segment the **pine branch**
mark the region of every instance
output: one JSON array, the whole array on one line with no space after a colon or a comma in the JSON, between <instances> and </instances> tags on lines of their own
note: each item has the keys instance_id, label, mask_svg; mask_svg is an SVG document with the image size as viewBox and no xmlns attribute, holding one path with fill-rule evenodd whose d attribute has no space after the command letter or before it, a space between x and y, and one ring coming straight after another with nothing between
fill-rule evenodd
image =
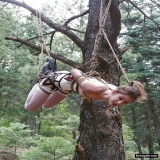
<instances>
[{"instance_id":1,"label":"pine branch","mask_svg":"<svg viewBox=\"0 0 160 160\"><path fill-rule=\"evenodd\" d=\"M79 31L79 30L68 27L68 23L69 23L73 20L77 18L81 17L87 14L88 12L89 14L89 10L88 10L83 13L72 17L67 20L67 21L62 25L68 29L81 33L84 33L85 35L85 32ZM56 32L57 31L53 31L51 36L50 43L50 51L51 49L51 45L53 42L53 38Z\"/></svg>"},{"instance_id":2,"label":"pine branch","mask_svg":"<svg viewBox=\"0 0 160 160\"><path fill-rule=\"evenodd\" d=\"M123 47L120 51L120 57L127 51L129 50L131 46L130 45Z\"/></svg>"},{"instance_id":3,"label":"pine branch","mask_svg":"<svg viewBox=\"0 0 160 160\"><path fill-rule=\"evenodd\" d=\"M83 41L75 34L71 31L67 29L64 25L60 25L56 23L55 24L52 20L45 16L41 13L40 13L42 22L46 23L48 26L64 34L68 37L82 50L83 50L84 46L84 41ZM9 3L14 4L16 5L24 8L31 12L32 14L36 16L36 14L37 10L31 7L25 3L24 2L20 2L15 0L0 0L0 1Z\"/></svg>"},{"instance_id":4,"label":"pine branch","mask_svg":"<svg viewBox=\"0 0 160 160\"><path fill-rule=\"evenodd\" d=\"M65 27L67 28L74 31L85 34L85 32L81 31L78 30L70 27Z\"/></svg>"},{"instance_id":5,"label":"pine branch","mask_svg":"<svg viewBox=\"0 0 160 160\"><path fill-rule=\"evenodd\" d=\"M160 4L158 4L155 0L151 0L151 2L155 4L160 8Z\"/></svg>"},{"instance_id":6,"label":"pine branch","mask_svg":"<svg viewBox=\"0 0 160 160\"><path fill-rule=\"evenodd\" d=\"M160 25L155 21L151 18L146 15L137 5L130 0L126 0L130 3L142 13L142 14L153 22L159 27Z\"/></svg>"},{"instance_id":7,"label":"pine branch","mask_svg":"<svg viewBox=\"0 0 160 160\"><path fill-rule=\"evenodd\" d=\"M81 17L89 13L89 10L86 11L78 15L72 17L67 20L64 24L64 26L67 26L68 24L69 23L73 20L77 18Z\"/></svg>"},{"instance_id":8,"label":"pine branch","mask_svg":"<svg viewBox=\"0 0 160 160\"><path fill-rule=\"evenodd\" d=\"M62 54L51 52L52 51L48 51L51 56L52 57L68 65L73 67L80 66L81 64L74 61L68 59L61 55ZM7 40L11 40L17 42L18 42L27 46L38 51L37 54L37 55L41 53L41 48L40 46L36 46L36 45L32 43L27 40L22 39L13 37L8 37L4 38ZM44 49L43 53L47 54L47 51L45 50Z\"/></svg>"}]
</instances>

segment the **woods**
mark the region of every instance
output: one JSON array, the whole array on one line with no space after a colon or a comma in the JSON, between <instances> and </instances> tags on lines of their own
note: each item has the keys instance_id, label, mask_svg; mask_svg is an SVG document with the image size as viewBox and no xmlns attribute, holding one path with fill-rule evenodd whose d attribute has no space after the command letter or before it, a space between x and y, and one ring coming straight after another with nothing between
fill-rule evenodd
<instances>
[{"instance_id":1,"label":"woods","mask_svg":"<svg viewBox=\"0 0 160 160\"><path fill-rule=\"evenodd\" d=\"M159 116L160 110L159 103L160 99L159 92L159 76L160 56L159 42L160 38L159 34L160 30L159 7L160 5L158 0L142 1L137 0L133 1L128 0L124 1L112 0L108 16L104 28L109 40L127 75L131 80L136 79L143 83L148 94L148 101L144 103L136 103L128 104L122 107L110 107L107 102L101 101L92 101L92 103L88 104L76 94L72 93L60 104L50 109L46 109L42 108L35 112L29 112L24 109L24 102L31 88L36 81L39 59L39 55L42 47L39 41L38 33L32 14L36 16L37 11L26 3L14 0L0 0L0 5L1 9L0 14L1 26L0 51L1 55L0 62L0 84L1 124L0 138L2 146L0 149L9 148L18 155L20 160L31 159L39 160L48 159L98 160L113 160L134 159L136 154L156 154L160 153L160 129ZM67 5L62 9L57 8L63 4L56 2L52 6L44 5L40 12L43 29L43 34L47 48L51 56L57 60L58 70L69 70L73 67L78 67L84 72L90 71L92 54L94 49L96 35L99 30L99 20L101 5L101 1L91 0L89 2L81 1L66 2ZM125 76L123 75L111 49L103 35L100 42L98 50L98 62L95 70L108 82L115 85L126 84ZM107 6L109 0L103 0L103 12ZM43 59L43 64L48 56L46 50L44 50ZM22 15L23 10L28 10L32 15ZM19 135L19 141L14 135ZM19 153L22 148L25 151ZM23 140L24 134L26 142ZM15 134L9 134L10 132Z\"/></svg>"}]
</instances>

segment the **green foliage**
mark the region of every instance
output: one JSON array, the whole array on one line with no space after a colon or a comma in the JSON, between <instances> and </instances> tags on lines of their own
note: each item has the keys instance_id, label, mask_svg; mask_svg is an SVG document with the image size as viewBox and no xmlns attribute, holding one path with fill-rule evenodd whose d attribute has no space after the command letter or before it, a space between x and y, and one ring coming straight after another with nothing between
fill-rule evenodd
<instances>
[{"instance_id":1,"label":"green foliage","mask_svg":"<svg viewBox=\"0 0 160 160\"><path fill-rule=\"evenodd\" d=\"M36 147L31 147L22 154L19 154L19 156L20 160L40 160L44 159L49 160L55 159L53 160L59 160L70 159L72 156L74 152L74 143L65 139L66 138L58 137L55 137L51 138L40 138L38 142Z\"/></svg>"},{"instance_id":2,"label":"green foliage","mask_svg":"<svg viewBox=\"0 0 160 160\"><path fill-rule=\"evenodd\" d=\"M39 114L41 115L37 115L37 123L41 123L41 127L39 133L40 134L45 136L49 136L50 137L59 135L61 137L65 137L68 139L72 139L72 131L77 131L77 127L79 124L79 117L75 114L71 114L69 106L66 102L65 99L64 101L60 103L60 104L53 108L49 109L45 109Z\"/></svg>"},{"instance_id":3,"label":"green foliage","mask_svg":"<svg viewBox=\"0 0 160 160\"><path fill-rule=\"evenodd\" d=\"M133 130L128 126L124 124L123 125L123 134L125 149L126 151L130 151L134 152L137 151L137 146L135 142L134 141L135 136L134 135Z\"/></svg>"},{"instance_id":4,"label":"green foliage","mask_svg":"<svg viewBox=\"0 0 160 160\"><path fill-rule=\"evenodd\" d=\"M18 8L12 5L3 6L3 3L0 2L0 21L4 23L0 24L1 31L0 40L0 95L1 119L0 138L1 148L14 147L15 150L22 148L26 149L21 153L19 153L20 160L43 160L53 159L62 160L71 158L74 153L74 149L75 141L77 137L73 135L73 132L77 133L77 127L79 124L79 111L80 97L74 94L69 95L63 102L53 108L36 112L36 118L35 122L37 126L35 128L38 132L35 137L30 137L30 130L24 128L23 122L29 122L29 125L33 120L32 114L31 114L24 110L24 103L27 96L36 79L39 59L34 56L34 50L23 46L14 46L17 44L4 40L6 36L20 37L27 39L34 37L39 34L38 33L32 18L29 14L25 17ZM159 90L159 72L160 60L159 56L160 52L159 47L159 42L160 38L157 34L157 28L155 24L148 20L144 20L142 15L134 8L124 1L121 6L122 20L123 26L120 37L122 41L120 45L123 46L130 44L132 48L124 54L121 61L130 79L136 79L142 81L146 86L151 103L155 109L156 114L160 113L159 106L160 101ZM141 104L133 103L122 108L122 113L124 118L123 133L126 152L126 157L131 160L137 150L137 145L135 140L139 138L142 145L147 148L142 148L143 153L148 153L147 146L147 137L150 133L153 138L155 133L153 122L153 115L149 114L147 121L145 118L144 112L148 112L148 104ZM65 20L71 17L79 14L88 9L86 2L81 0L73 1L68 1L66 0L63 6L61 1L56 1L51 7L44 5L42 12L49 17L55 22L60 24L64 24ZM82 61L81 52L67 37L56 32L53 42L51 50L56 53L61 54L66 57L79 62ZM154 6L144 5L143 7L141 1L137 0L134 2L141 2L137 5L152 18L158 22L160 22L159 14ZM72 22L69 27L74 28L80 31L85 31L87 16L84 17L73 21ZM70 70L70 67L58 61L58 70ZM132 105L135 105L136 118L137 122L135 127L133 123L133 117L131 109ZM53 31L47 26L43 24L43 28L44 34ZM84 33L73 31L82 39L84 39ZM51 34L44 36L47 44L49 43ZM155 137L154 139L154 149L159 150L158 145ZM39 45L38 39L34 39L31 41L38 45ZM146 128L148 123L153 124L150 129ZM124 80L124 76L120 79L122 80L121 84L126 83ZM42 62L44 62L47 56L43 56ZM22 123L9 123L12 122L17 122L19 121Z\"/></svg>"},{"instance_id":5,"label":"green foliage","mask_svg":"<svg viewBox=\"0 0 160 160\"><path fill-rule=\"evenodd\" d=\"M123 125L123 135L124 139L129 140L134 139L134 135L133 132L130 127L124 124Z\"/></svg>"},{"instance_id":6,"label":"green foliage","mask_svg":"<svg viewBox=\"0 0 160 160\"><path fill-rule=\"evenodd\" d=\"M0 143L1 149L10 147L15 149L13 150L16 151L19 156L21 160L25 160L25 159L29 160L33 159L35 160L48 159L55 159L60 160L62 159L71 157L73 154L76 141L71 139L69 140L63 137L53 136L55 137L50 138L38 136L34 137L33 138L29 136L30 130L29 130L27 125L18 123L11 123L9 127L0 127ZM21 148L25 148L28 147L30 149L25 149L25 151L21 153L22 152L17 152ZM28 146L32 146L33 147L30 147Z\"/></svg>"},{"instance_id":7,"label":"green foliage","mask_svg":"<svg viewBox=\"0 0 160 160\"><path fill-rule=\"evenodd\" d=\"M124 2L120 5L122 16L123 29L122 29L120 37L123 41L123 46L130 45L131 49L124 54L121 62L126 71L127 75L130 80L138 80L143 83L148 94L148 102L140 104L134 103L127 105L122 108L122 114L124 118L124 122L133 132L134 138L130 140L124 138L125 146L126 150L127 150L126 154L128 157L128 159L132 159L135 151L137 153L137 141L138 141L143 153L147 153L149 152L146 148L150 149L149 144L156 153L157 148L153 144L157 144L158 141L156 136L154 136L156 131L155 126L157 124L155 119L157 119L159 114L159 103L160 101L159 90L158 90L160 82L159 70L160 62L159 64L160 59L159 54L160 56L159 42L160 38L157 34L158 29L156 24L153 22L156 21L159 25L160 21L158 8L154 5L148 1L144 0L143 3L139 0L133 1L141 9L154 21L148 19L149 18L144 19L143 15L135 8L129 3ZM125 80L123 75L121 78L121 84L125 83L124 80ZM153 143L152 145L151 139Z\"/></svg>"},{"instance_id":8,"label":"green foliage","mask_svg":"<svg viewBox=\"0 0 160 160\"><path fill-rule=\"evenodd\" d=\"M32 140L31 141L31 137L29 137L29 133L31 132L28 128L27 130L27 125L19 123L10 123L10 126L8 127L3 127L5 126L0 127L0 143L2 148L1 149L4 147L8 148L9 147L14 148L14 151L18 151L16 150L21 147L26 147L28 143L29 144L30 144Z\"/></svg>"},{"instance_id":9,"label":"green foliage","mask_svg":"<svg viewBox=\"0 0 160 160\"><path fill-rule=\"evenodd\" d=\"M20 76L19 74L18 67L23 65L24 63L25 57L24 57L22 56L24 52L25 51L19 50L19 51L15 49L15 45L13 42L9 43L4 38L7 36L13 36L22 35L22 32L18 31L19 26L18 28L19 23L18 22L14 17L12 13L13 11L13 7L7 8L9 7L4 8L1 2L0 5L1 8L0 13L1 13L0 20L4 22L0 24L1 31L0 40L0 55L1 53L0 60L0 84L1 82L0 91L0 98L1 114L0 112L1 117L8 119L8 121L12 121L16 119L14 117L13 115L17 115L19 112L18 110L15 112L16 107L20 108L20 103L21 105L22 101L17 101L18 97L19 96L24 94L21 93L21 88L18 88L17 84L20 84ZM14 8L15 10L16 12L16 8ZM23 57L23 61L21 58ZM18 116L14 116L16 117L18 118ZM20 85L18 86L21 87ZM8 116L11 115L13 116Z\"/></svg>"},{"instance_id":10,"label":"green foliage","mask_svg":"<svg viewBox=\"0 0 160 160\"><path fill-rule=\"evenodd\" d=\"M27 129L23 130L24 125L20 123L9 123L12 122L26 122L31 125L32 117L30 113L24 110L24 102L31 88L36 80L39 60L39 58L33 55L35 51L24 46L16 47L14 43L4 40L4 37L10 36L24 37L25 39L33 37L38 34L37 30L33 21L33 17L26 16L26 20L21 18L21 13L13 9L11 4L8 9L4 7L0 12L3 13L2 19L4 23L0 24L1 30L2 31L0 45L1 43L0 51L1 55L0 68L0 75L2 75L0 92L1 120L0 122L3 127L0 129L4 132L0 133L2 146L6 148L11 147L18 151L20 159L31 159L35 160L48 159L69 159L73 155L76 138L72 135L73 130L77 134L77 127L79 123L79 118L77 115L79 112L78 104L80 103L80 98L76 95L73 94L68 96L65 101L64 101L55 107L50 109L46 109L37 112L36 120L37 126L37 133L35 137L30 136L31 131ZM75 45L71 43L66 37L56 33L52 48L53 51L59 53L59 52L64 53L64 56L81 62L80 52ZM56 18L52 10L45 9L45 11L56 20L60 22L64 22L62 15L60 17ZM70 70L70 67L58 62L58 69ZM84 19L81 19L80 24L76 26L78 30L84 26ZM50 29L44 25L43 28L45 32L50 32ZM50 37L50 35L44 37L48 44ZM42 63L45 62L47 56L43 55ZM39 45L39 44L36 38L31 41ZM24 151L19 153L19 148L24 149ZM83 38L84 34L77 33ZM81 5L82 13L84 9ZM37 134L43 135L41 137ZM13 14L16 13L16 16Z\"/></svg>"},{"instance_id":11,"label":"green foliage","mask_svg":"<svg viewBox=\"0 0 160 160\"><path fill-rule=\"evenodd\" d=\"M126 158L127 160L131 160L135 158L135 154L139 153L138 148L137 150L137 145L135 141L135 137L136 139L134 132L133 134L133 130L128 126L124 124L123 125L123 132L124 142ZM142 149L142 153L144 154L148 154L148 149L144 147L140 148ZM139 134L142 134L142 132L141 130Z\"/></svg>"}]
</instances>

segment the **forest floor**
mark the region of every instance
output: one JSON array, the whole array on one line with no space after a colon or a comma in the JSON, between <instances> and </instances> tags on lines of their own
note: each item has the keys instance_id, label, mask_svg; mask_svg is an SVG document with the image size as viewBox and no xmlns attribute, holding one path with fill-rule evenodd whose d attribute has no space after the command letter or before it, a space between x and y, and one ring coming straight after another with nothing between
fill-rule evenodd
<instances>
[{"instance_id":1,"label":"forest floor","mask_svg":"<svg viewBox=\"0 0 160 160\"><path fill-rule=\"evenodd\" d=\"M13 153L5 151L0 151L0 160L18 160L17 154L16 156L14 153Z\"/></svg>"}]
</instances>

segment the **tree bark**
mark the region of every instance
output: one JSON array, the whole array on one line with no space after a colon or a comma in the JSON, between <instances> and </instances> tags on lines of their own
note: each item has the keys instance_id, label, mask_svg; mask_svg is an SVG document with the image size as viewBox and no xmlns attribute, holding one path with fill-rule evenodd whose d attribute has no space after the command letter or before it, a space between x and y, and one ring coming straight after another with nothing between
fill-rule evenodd
<instances>
[{"instance_id":1,"label":"tree bark","mask_svg":"<svg viewBox=\"0 0 160 160\"><path fill-rule=\"evenodd\" d=\"M90 160L123 160L125 159L123 143L122 136L122 126L120 109L118 107L112 108L106 102L102 101L95 101L88 105L83 101L80 107L81 108L80 113L80 125L79 129L80 135L78 140L78 144L83 148L83 152L77 151L74 156L72 160L83 160L81 159ZM85 38L85 48L83 52L83 58L84 62L88 61L92 58L92 54L95 42L95 38L99 29L99 24L98 26L100 7L100 1L94 0L89 0L89 16L87 28ZM98 54L108 61L109 66L104 65L99 62L97 66L97 71L100 73L101 77L113 84L118 85L119 83L119 77L120 71L112 53L111 52L106 40L103 35L101 40ZM117 45L116 40L120 30L120 13L118 9L118 0L113 0L111 6L108 16L107 21L104 27L106 33L118 57L120 53ZM108 0L105 0L103 7L107 8ZM89 71L90 65L85 68L85 71ZM106 75L109 75L109 79L107 79Z\"/></svg>"},{"instance_id":2,"label":"tree bark","mask_svg":"<svg viewBox=\"0 0 160 160\"><path fill-rule=\"evenodd\" d=\"M95 101L87 105L83 100L80 107L80 124L79 129L80 135L78 140L77 151L72 159L75 160L123 160L125 159L123 139L122 138L122 128L121 113L119 107L110 107L107 102L103 101ZM49 19L43 15L41 15L42 21L52 28L66 35L82 50L83 54L83 61L87 62L91 59L97 33L99 29L99 17L101 1L99 0L89 0L89 13L88 22L84 42L66 27L65 26L56 24ZM96 71L100 73L101 77L106 80L106 81L115 85L119 85L119 78L121 74L119 67L111 50L104 36L102 36L99 46L98 54L99 54L98 64L96 67ZM121 25L121 19L120 12L118 7L119 3L119 0L112 0L109 12L106 23L103 27L114 50L118 57L120 57L121 53L116 41L120 31ZM13 0L0 0L1 1L15 4L27 9L35 16L36 10L32 8L24 3ZM109 1L110 0L103 0L103 8L105 9ZM88 62L87 64L84 69L86 72L90 70L90 64ZM99 60L103 58L104 59L103 63ZM33 118L33 124L35 124Z\"/></svg>"}]
</instances>

